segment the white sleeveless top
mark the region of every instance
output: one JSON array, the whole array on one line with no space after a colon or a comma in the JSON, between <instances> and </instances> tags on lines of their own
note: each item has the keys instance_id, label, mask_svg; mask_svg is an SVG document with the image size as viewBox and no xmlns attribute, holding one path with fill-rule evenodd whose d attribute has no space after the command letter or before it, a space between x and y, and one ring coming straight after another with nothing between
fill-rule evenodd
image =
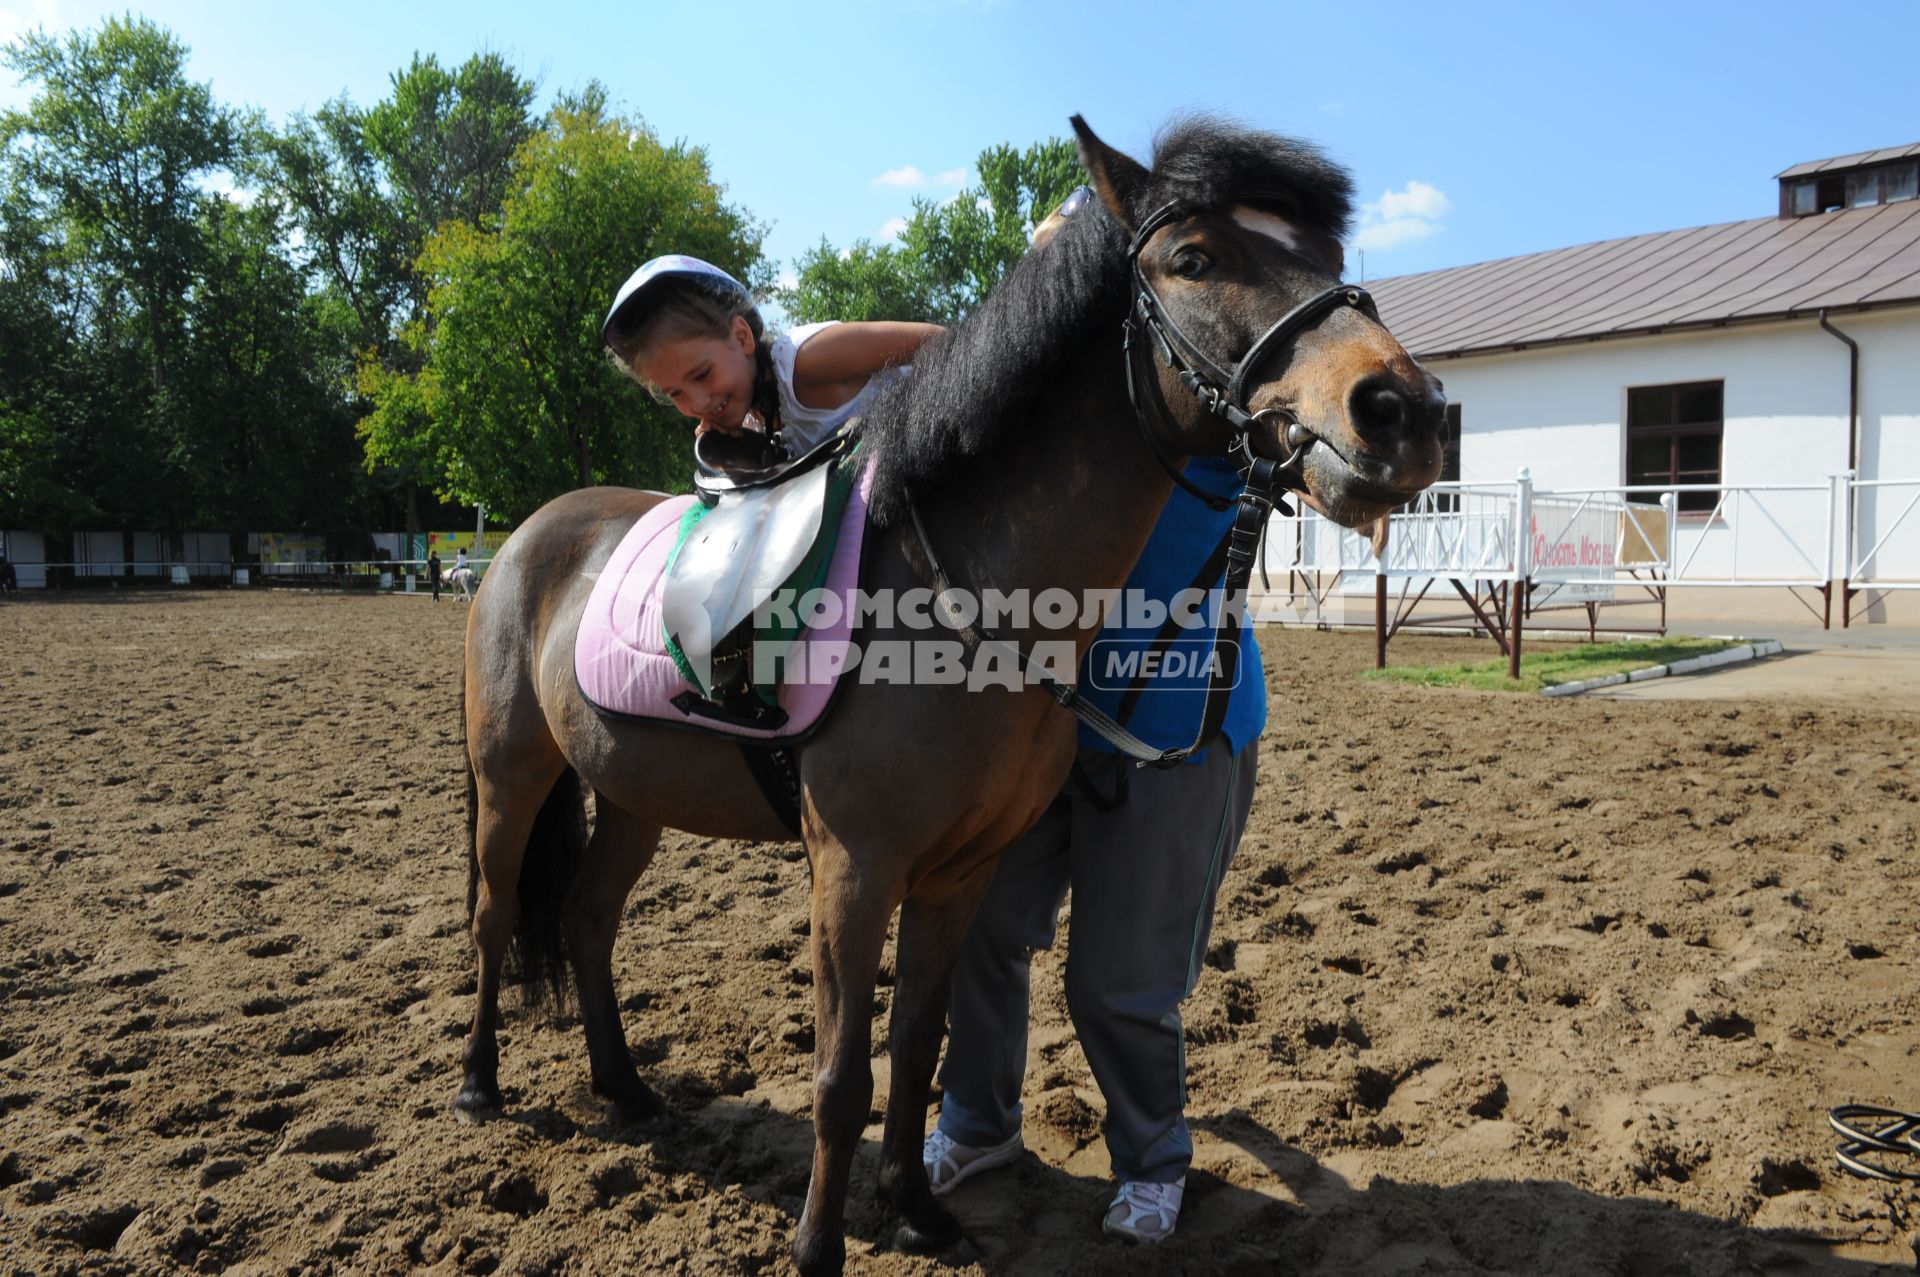
<instances>
[{"instance_id":1,"label":"white sleeveless top","mask_svg":"<svg viewBox=\"0 0 1920 1277\"><path fill-rule=\"evenodd\" d=\"M886 368L874 374L852 399L836 408L823 409L806 406L799 401L793 387L795 364L800 347L815 335L840 321L825 321L801 326L776 338L770 349L770 357L775 372L781 412L781 439L789 458L802 455L824 441L849 419L866 411L880 391L910 373L910 365Z\"/></svg>"}]
</instances>

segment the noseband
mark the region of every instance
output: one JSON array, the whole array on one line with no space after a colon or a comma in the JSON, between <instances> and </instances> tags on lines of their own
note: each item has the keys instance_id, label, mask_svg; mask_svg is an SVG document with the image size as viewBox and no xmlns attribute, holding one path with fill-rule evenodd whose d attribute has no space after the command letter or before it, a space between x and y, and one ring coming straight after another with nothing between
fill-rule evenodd
<instances>
[{"instance_id":1,"label":"noseband","mask_svg":"<svg viewBox=\"0 0 1920 1277\"><path fill-rule=\"evenodd\" d=\"M1230 433L1227 453L1238 461L1250 491L1270 493L1282 475L1294 469L1316 438L1285 410L1275 408L1253 414L1247 401L1249 376L1275 349L1289 351L1301 335L1334 310L1349 305L1379 323L1372 296L1359 286L1335 284L1296 306L1256 339L1230 375L1211 359L1180 329L1148 281L1138 259L1148 240L1159 229L1195 211L1176 201L1159 208L1136 231L1128 251L1133 297L1125 327L1124 354L1129 397L1150 450L1179 486L1218 512L1233 502L1191 484L1171 463L1156 440L1150 405L1140 394L1133 338L1137 332L1151 338L1161 357L1206 411L1223 419ZM1268 417L1286 419L1285 441L1294 449L1283 462L1257 456L1250 447L1251 429ZM1265 496L1266 503L1272 505L1278 497Z\"/></svg>"}]
</instances>

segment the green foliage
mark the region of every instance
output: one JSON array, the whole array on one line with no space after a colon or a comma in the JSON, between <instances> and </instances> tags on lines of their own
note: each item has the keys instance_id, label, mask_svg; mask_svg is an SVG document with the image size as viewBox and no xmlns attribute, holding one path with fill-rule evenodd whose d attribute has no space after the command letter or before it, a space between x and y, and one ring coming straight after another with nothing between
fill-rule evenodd
<instances>
[{"instance_id":1,"label":"green foliage","mask_svg":"<svg viewBox=\"0 0 1920 1277\"><path fill-rule=\"evenodd\" d=\"M1024 255L1035 227L1085 178L1072 142L1056 137L1021 150L1002 144L981 152L977 164L981 182L944 203L919 198L896 247L859 240L842 254L825 241L799 259L796 285L780 293L781 305L798 323L822 320L914 320L952 324L971 311Z\"/></svg>"},{"instance_id":2,"label":"green foliage","mask_svg":"<svg viewBox=\"0 0 1920 1277\"><path fill-rule=\"evenodd\" d=\"M170 438L172 467L181 480L182 526L306 527L321 530L339 525L355 468L352 418L343 393L353 330L308 294L302 272L283 250L291 225L278 202L263 198L247 206L216 200L201 217L205 270L186 300L188 325L195 337L181 364L186 375L175 393L181 412Z\"/></svg>"},{"instance_id":3,"label":"green foliage","mask_svg":"<svg viewBox=\"0 0 1920 1277\"><path fill-rule=\"evenodd\" d=\"M514 153L537 131L531 108L535 87L496 54L476 54L457 69L442 68L434 56L416 56L408 68L392 76L393 93L360 117L364 147L379 164L389 187L407 261L413 261L436 230L451 220L482 228L497 216L514 180ZM425 300L426 280L416 272L408 278L413 306L406 320L417 318Z\"/></svg>"},{"instance_id":4,"label":"green foliage","mask_svg":"<svg viewBox=\"0 0 1920 1277\"><path fill-rule=\"evenodd\" d=\"M354 348L386 352L394 344L396 320L406 299L418 242L409 240L400 210L383 185L383 170L366 135L366 114L344 98L326 104L313 117L295 116L285 134L265 140L270 163L263 174L269 188L286 206L300 233L305 266L320 287L351 318Z\"/></svg>"},{"instance_id":5,"label":"green foliage","mask_svg":"<svg viewBox=\"0 0 1920 1277\"><path fill-rule=\"evenodd\" d=\"M776 294L784 310L798 324L834 319L852 322L891 320L948 323L953 320L923 260L892 245L876 245L863 238L839 253L825 239L799 259L796 284Z\"/></svg>"},{"instance_id":6,"label":"green foliage","mask_svg":"<svg viewBox=\"0 0 1920 1277\"><path fill-rule=\"evenodd\" d=\"M725 204L702 149L663 144L643 123L606 113L603 94L593 91L562 103L516 156L511 189L493 232L465 222L446 222L429 240L419 264L429 289L425 324L413 334L426 363L413 384L362 375L362 387L378 406L362 426L370 459L406 459L429 453L444 494L517 519L563 491L595 483L682 487L691 471L690 436L677 417L636 392L604 355L598 330L612 285L647 257L669 250L695 254L764 287L767 270L759 255L763 229L742 211Z\"/></svg>"}]
</instances>

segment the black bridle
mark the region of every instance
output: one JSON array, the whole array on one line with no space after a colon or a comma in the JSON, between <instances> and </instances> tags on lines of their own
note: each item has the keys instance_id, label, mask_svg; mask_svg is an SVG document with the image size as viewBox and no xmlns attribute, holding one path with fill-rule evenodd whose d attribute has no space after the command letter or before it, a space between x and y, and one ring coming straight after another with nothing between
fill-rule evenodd
<instances>
[{"instance_id":1,"label":"black bridle","mask_svg":"<svg viewBox=\"0 0 1920 1277\"><path fill-rule=\"evenodd\" d=\"M1132 237L1128 253L1133 292L1123 341L1128 393L1144 437L1155 458L1181 488L1220 512L1234 500L1209 493L1190 482L1168 459L1155 436L1157 410L1139 392L1134 340L1136 332L1150 338L1162 359L1207 412L1222 419L1230 432L1227 453L1238 461L1249 492L1270 507L1279 499L1272 493L1284 474L1293 470L1316 438L1283 408L1250 412L1248 377L1275 350L1287 348L1328 313L1348 305L1379 323L1372 296L1362 287L1337 283L1294 307L1255 340L1230 374L1213 361L1181 330L1155 292L1140 265L1140 255L1149 239L1160 229L1197 211L1176 200L1163 206L1146 219ZM1282 438L1293 450L1283 461L1259 457L1249 445L1252 429L1266 418L1285 418L1288 428Z\"/></svg>"},{"instance_id":2,"label":"black bridle","mask_svg":"<svg viewBox=\"0 0 1920 1277\"><path fill-rule=\"evenodd\" d=\"M970 648L989 646L1010 651L1040 687L1138 766L1171 767L1206 747L1221 728L1230 692L1237 682L1240 616L1264 524L1276 504L1291 514L1276 494L1282 475L1294 468L1317 438L1283 408L1251 413L1246 398L1248 376L1274 350L1289 346L1333 309L1351 305L1378 323L1371 295L1355 285L1335 285L1293 308L1254 342L1229 375L1182 332L1149 284L1139 264L1139 255L1154 231L1195 211L1177 201L1160 208L1136 231L1127 254L1133 281L1133 299L1124 326L1123 352L1129 397L1150 451L1178 485L1217 512L1238 504L1232 528L1200 571L1194 587L1205 591L1218 578L1228 605L1216 631L1214 655L1202 722L1192 744L1163 750L1138 739L1120 722L1086 700L1072 683L1062 683L1037 670L1019 648L984 627L941 612ZM1134 334L1150 337L1163 359L1207 411L1223 419L1229 431L1228 455L1239 461L1246 488L1237 498L1210 493L1187 480L1161 450L1138 386ZM917 505L909 494L907 502L919 549L938 601L954 589L933 548ZM1284 439L1293 452L1283 461L1259 456L1251 450L1251 430L1270 415L1288 421ZM1122 720L1138 694L1131 689L1120 707ZM1116 801L1089 795L1103 810ZM1164 627L1156 645L1171 634Z\"/></svg>"}]
</instances>

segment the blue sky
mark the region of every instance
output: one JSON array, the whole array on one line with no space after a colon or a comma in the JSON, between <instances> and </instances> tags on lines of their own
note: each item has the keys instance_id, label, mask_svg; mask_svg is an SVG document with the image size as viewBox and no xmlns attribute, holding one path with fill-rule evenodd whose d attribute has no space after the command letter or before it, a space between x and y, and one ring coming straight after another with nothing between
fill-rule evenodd
<instances>
[{"instance_id":1,"label":"blue sky","mask_svg":"<svg viewBox=\"0 0 1920 1277\"><path fill-rule=\"evenodd\" d=\"M1180 109L1208 109L1317 141L1352 170L1366 210L1360 242L1371 279L1627 235L1773 214L1776 172L1798 161L1920 140L1920 102L1906 65L1920 40L1920 2L1865 0L1809 8L1805 3L1432 3L1346 5L1169 0L1058 3L1012 0L903 0L809 5L738 0L613 5L340 0L294 6L250 0L174 0L134 7L191 46L190 74L228 104L257 106L277 121L344 93L363 105L377 101L416 49L455 64L480 49L498 51L541 84L541 104L594 78L665 137L703 144L732 199L772 225L768 251L785 263L816 242L881 238L917 194L944 198L966 179L981 148L1065 134L1076 110L1109 142L1144 158L1156 127ZM38 24L59 32L127 9L72 0L0 0L0 41ZM0 107L23 104L26 92L0 70Z\"/></svg>"}]
</instances>

